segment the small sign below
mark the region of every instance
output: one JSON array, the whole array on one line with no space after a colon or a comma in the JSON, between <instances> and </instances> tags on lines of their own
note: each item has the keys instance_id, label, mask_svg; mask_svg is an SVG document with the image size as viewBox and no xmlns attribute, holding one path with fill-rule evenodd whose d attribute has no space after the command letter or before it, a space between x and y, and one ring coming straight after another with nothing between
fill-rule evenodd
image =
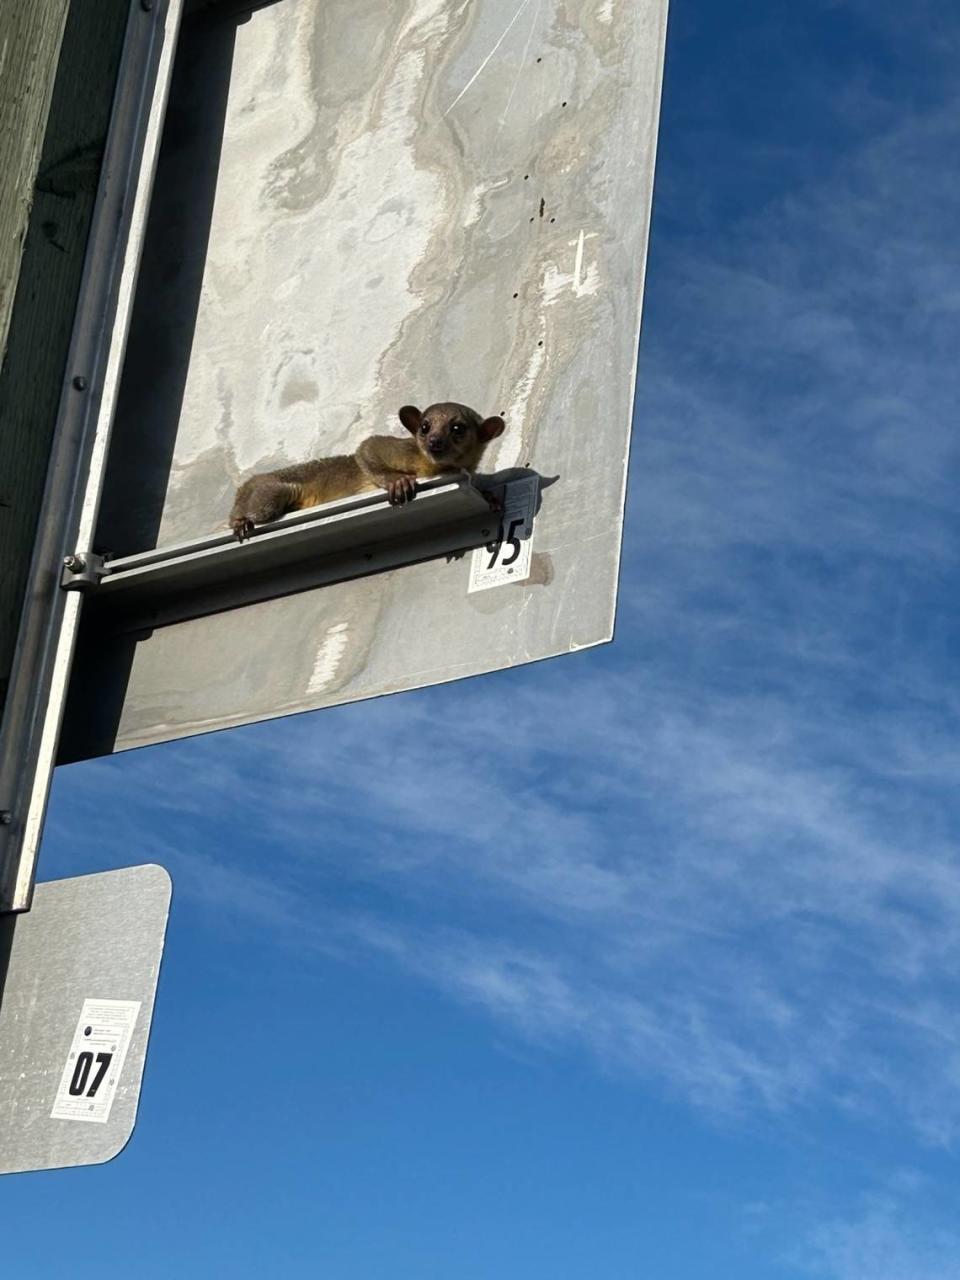
<instances>
[{"instance_id":1,"label":"small sign below","mask_svg":"<svg viewBox=\"0 0 960 1280\"><path fill-rule=\"evenodd\" d=\"M51 1114L51 1119L104 1123L108 1120L133 1031L141 1006L139 1001L85 999L62 1074Z\"/></svg>"},{"instance_id":2,"label":"small sign below","mask_svg":"<svg viewBox=\"0 0 960 1280\"><path fill-rule=\"evenodd\" d=\"M528 580L531 570L533 524L539 490L539 477L532 476L510 482L505 488L504 505L498 537L496 541L474 551L471 563L468 593Z\"/></svg>"},{"instance_id":3,"label":"small sign below","mask_svg":"<svg viewBox=\"0 0 960 1280\"><path fill-rule=\"evenodd\" d=\"M37 884L30 911L0 917L0 1174L99 1164L114 1158L126 1146L135 1125L171 898L171 880L163 868L151 864Z\"/></svg>"}]
</instances>

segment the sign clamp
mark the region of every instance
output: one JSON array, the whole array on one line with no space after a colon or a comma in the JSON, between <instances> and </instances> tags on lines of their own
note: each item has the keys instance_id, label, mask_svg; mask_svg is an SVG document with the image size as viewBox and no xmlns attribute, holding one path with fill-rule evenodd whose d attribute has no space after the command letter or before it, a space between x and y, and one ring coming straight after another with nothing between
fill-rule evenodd
<instances>
[{"instance_id":1,"label":"sign clamp","mask_svg":"<svg viewBox=\"0 0 960 1280\"><path fill-rule=\"evenodd\" d=\"M110 631L119 632L162 626L323 585L443 556L456 556L497 539L500 517L490 500L497 490L508 492L517 479L497 486L495 477L486 477L482 489L468 477L438 477L422 482L413 502L391 508L384 493L367 494L296 512L258 528L250 539L240 544L227 532L119 558L82 551L65 557L60 581L64 591L82 593Z\"/></svg>"}]
</instances>

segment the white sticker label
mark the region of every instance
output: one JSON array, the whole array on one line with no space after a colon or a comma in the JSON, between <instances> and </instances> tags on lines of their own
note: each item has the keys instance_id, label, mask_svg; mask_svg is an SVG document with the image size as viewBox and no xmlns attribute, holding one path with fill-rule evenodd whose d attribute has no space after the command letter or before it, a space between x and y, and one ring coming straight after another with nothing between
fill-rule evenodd
<instances>
[{"instance_id":1,"label":"white sticker label","mask_svg":"<svg viewBox=\"0 0 960 1280\"><path fill-rule=\"evenodd\" d=\"M508 483L505 488L503 512L497 541L474 551L471 563L468 593L528 580L531 570L532 542L533 526L540 478L532 476Z\"/></svg>"},{"instance_id":2,"label":"white sticker label","mask_svg":"<svg viewBox=\"0 0 960 1280\"><path fill-rule=\"evenodd\" d=\"M126 1055L141 1006L139 1001L85 999L83 1005L51 1112L51 1118L103 1123L108 1120L121 1076Z\"/></svg>"}]
</instances>

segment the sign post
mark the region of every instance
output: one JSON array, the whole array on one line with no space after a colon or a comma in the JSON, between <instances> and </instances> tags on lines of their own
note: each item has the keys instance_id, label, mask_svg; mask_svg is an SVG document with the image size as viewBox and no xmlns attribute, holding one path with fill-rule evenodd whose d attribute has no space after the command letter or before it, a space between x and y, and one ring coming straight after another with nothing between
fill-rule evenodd
<instances>
[{"instance_id":1,"label":"sign post","mask_svg":"<svg viewBox=\"0 0 960 1280\"><path fill-rule=\"evenodd\" d=\"M181 0L162 0L146 8L136 0L131 6L100 177L43 498L0 734L0 912L25 911L30 905L36 863L79 618L79 602L60 589L60 570L74 546L88 544L93 536L114 402L116 378L122 359L172 59Z\"/></svg>"}]
</instances>

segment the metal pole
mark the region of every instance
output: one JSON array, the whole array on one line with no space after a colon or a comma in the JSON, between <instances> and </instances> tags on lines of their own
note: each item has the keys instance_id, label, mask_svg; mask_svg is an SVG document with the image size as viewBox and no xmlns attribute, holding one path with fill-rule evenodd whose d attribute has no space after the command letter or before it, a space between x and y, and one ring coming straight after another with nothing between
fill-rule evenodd
<instances>
[{"instance_id":1,"label":"metal pole","mask_svg":"<svg viewBox=\"0 0 960 1280\"><path fill-rule=\"evenodd\" d=\"M4 717L0 757L0 912L28 910L80 606L80 596L61 591L60 572L65 556L77 546L89 544L95 522L108 438L166 99L182 0L132 0L72 339Z\"/></svg>"}]
</instances>

